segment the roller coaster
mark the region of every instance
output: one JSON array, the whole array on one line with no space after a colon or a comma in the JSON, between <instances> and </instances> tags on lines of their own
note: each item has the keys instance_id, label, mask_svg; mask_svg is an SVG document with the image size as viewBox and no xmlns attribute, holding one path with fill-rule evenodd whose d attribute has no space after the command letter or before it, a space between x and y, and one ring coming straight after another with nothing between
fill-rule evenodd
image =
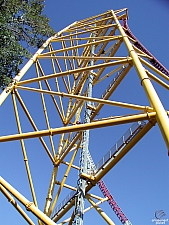
<instances>
[{"instance_id":1,"label":"roller coaster","mask_svg":"<svg viewBox=\"0 0 169 225\"><path fill-rule=\"evenodd\" d=\"M106 201L121 223L125 225L132 224L115 200L103 178L148 132L157 122L167 147L169 150L169 126L168 111L164 107L157 93L154 88L151 79L168 90L169 72L139 41L132 33L127 23L128 15L128 10L124 8L119 10L110 10L104 13L74 22L47 40L19 72L10 84L0 95L0 106L7 98L10 102L11 112L10 116L15 126L4 131L0 137L0 143L8 150L11 145L21 149L26 170L26 174L32 199L28 201L24 192L17 191L22 183L15 187L8 183L6 178L0 177L0 188L2 193L20 214L28 224L34 225L36 218L39 225L46 224L54 224L83 225L85 218L84 214L93 208L107 224L114 225L113 220L99 207ZM141 86L147 97L149 104L142 105L125 102L113 101L111 98L132 69L140 81ZM120 128L124 125L128 127L126 131L117 142L113 137L114 145L110 142L111 149L107 152L106 148L102 150L103 155L97 164L95 157L96 149L90 149L89 140L97 142L91 138L91 132L100 129ZM39 206L37 196L41 192L34 183L39 182L37 177L32 173L29 161L36 158L38 153L37 169L41 165L50 168L51 176L47 193L44 197L45 203L42 211ZM46 161L41 163L42 151ZM94 189L100 189L101 196ZM32 213L34 217L29 216L27 212ZM19 202L26 208L24 209L20 206ZM87 201L89 206L85 209Z\"/></svg>"}]
</instances>

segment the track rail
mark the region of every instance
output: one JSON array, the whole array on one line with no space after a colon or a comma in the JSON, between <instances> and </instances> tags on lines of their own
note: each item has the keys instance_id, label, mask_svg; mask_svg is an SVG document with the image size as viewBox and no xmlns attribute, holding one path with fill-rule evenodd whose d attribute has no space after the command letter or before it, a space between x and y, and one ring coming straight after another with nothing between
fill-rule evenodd
<instances>
[{"instance_id":1,"label":"track rail","mask_svg":"<svg viewBox=\"0 0 169 225\"><path fill-rule=\"evenodd\" d=\"M123 27L126 34L130 37L135 40L134 45L135 46L143 52L151 57L151 59L149 59L150 63L157 69L166 75L169 76L169 71L154 57L140 42L133 34L130 29L127 23L127 20L125 19L123 19Z\"/></svg>"},{"instance_id":2,"label":"track rail","mask_svg":"<svg viewBox=\"0 0 169 225\"><path fill-rule=\"evenodd\" d=\"M55 217L56 217L58 213L62 211L68 204L70 204L73 199L74 199L77 192L78 191L73 191L75 190L71 191L67 197L55 208L51 216L52 221L54 218Z\"/></svg>"},{"instance_id":3,"label":"track rail","mask_svg":"<svg viewBox=\"0 0 169 225\"><path fill-rule=\"evenodd\" d=\"M95 174L100 170L111 160L117 156L119 152L121 152L124 148L139 132L145 125L146 123L142 121L140 122L141 121L134 123L129 129L118 141L108 152L99 162L95 167ZM101 180L97 183L100 189L104 196L108 198L108 202L111 207L123 225L131 225L131 223L122 211L115 200L114 199L110 192L108 190L103 180ZM77 191L72 191L55 209L52 214L51 217L52 220L59 215L64 208L71 203L71 202L75 197L77 193Z\"/></svg>"},{"instance_id":4,"label":"track rail","mask_svg":"<svg viewBox=\"0 0 169 225\"><path fill-rule=\"evenodd\" d=\"M110 206L113 210L123 225L124 224L131 224L131 222L129 220L118 205L116 201L115 200L106 186L103 180L101 180L97 183L103 195L108 198L108 202Z\"/></svg>"},{"instance_id":5,"label":"track rail","mask_svg":"<svg viewBox=\"0 0 169 225\"><path fill-rule=\"evenodd\" d=\"M129 129L117 142L102 158L96 165L96 169L97 167L95 174L97 174L99 170L101 170L108 162L116 157L123 149L139 132L146 124L144 121L141 121L134 123Z\"/></svg>"}]
</instances>

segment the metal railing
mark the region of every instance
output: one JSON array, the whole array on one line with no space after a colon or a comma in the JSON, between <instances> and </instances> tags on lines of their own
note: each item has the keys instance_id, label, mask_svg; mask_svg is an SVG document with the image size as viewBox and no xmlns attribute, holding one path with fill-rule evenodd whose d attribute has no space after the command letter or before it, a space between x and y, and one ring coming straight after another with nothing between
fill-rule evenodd
<instances>
[{"instance_id":1,"label":"metal railing","mask_svg":"<svg viewBox=\"0 0 169 225\"><path fill-rule=\"evenodd\" d=\"M146 123L144 121L140 121L135 123L129 128L129 129L118 141L106 154L97 164L98 165L94 166L94 163L89 153L88 155L88 159L90 159L93 166L92 171L94 172L95 170L95 173L102 167L113 157L115 158L118 153L129 143L140 130L144 127ZM52 219L67 205L74 199L77 192L77 191L74 190L69 193L69 194L54 210L51 216L51 220ZM71 139L73 140L77 134ZM116 207L115 211L117 209ZM100 182L102 182L101 180ZM123 221L125 221L124 219ZM99 182L98 183L99 185Z\"/></svg>"},{"instance_id":2,"label":"metal railing","mask_svg":"<svg viewBox=\"0 0 169 225\"><path fill-rule=\"evenodd\" d=\"M101 96L100 99L105 99L105 97L110 90L115 84L118 80L122 74L123 72L126 68L125 66L121 66L123 67L119 70L121 71L118 71L116 75L111 82L104 92ZM96 106L97 106L101 103L97 103Z\"/></svg>"},{"instance_id":3,"label":"metal railing","mask_svg":"<svg viewBox=\"0 0 169 225\"><path fill-rule=\"evenodd\" d=\"M74 190L70 192L68 196L67 194L67 196L54 210L51 215L51 219L52 219L57 215L55 214L59 214L57 213L62 210L65 206L71 202L71 200L73 200L75 196L76 192L76 190L75 192Z\"/></svg>"},{"instance_id":4,"label":"metal railing","mask_svg":"<svg viewBox=\"0 0 169 225\"><path fill-rule=\"evenodd\" d=\"M141 121L134 123L131 127L118 141L103 157L97 164L96 167L97 171L102 167L113 157L115 158L119 153L133 138L143 127L146 123L144 121Z\"/></svg>"}]
</instances>

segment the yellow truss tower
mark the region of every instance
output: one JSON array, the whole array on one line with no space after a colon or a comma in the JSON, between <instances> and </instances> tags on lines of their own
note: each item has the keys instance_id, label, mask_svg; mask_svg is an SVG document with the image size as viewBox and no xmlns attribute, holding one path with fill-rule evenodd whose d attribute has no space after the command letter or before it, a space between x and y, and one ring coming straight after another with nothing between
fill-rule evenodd
<instances>
[{"instance_id":1,"label":"yellow truss tower","mask_svg":"<svg viewBox=\"0 0 169 225\"><path fill-rule=\"evenodd\" d=\"M153 86L152 81L156 82L164 88L169 89L167 82L169 80L168 71L146 50L132 34L127 25L128 12L126 8L118 10L110 10L104 13L82 20L73 23L48 39L26 64L13 81L0 95L0 105L6 100L11 101L9 112L11 118L14 118L10 126L0 137L0 141L4 148L21 148L32 199L27 199L22 188L18 191L6 181L2 174L0 181L1 191L29 224L34 224L32 217L27 214L26 209L34 214L39 224L83 224L83 214L93 207L107 224L115 224L98 205L107 200L112 208L110 194L101 180L134 146L157 122L167 147L169 150L169 125L168 112L164 107ZM127 130L108 152L104 141L109 132L114 132L112 136L116 136L116 129ZM38 171L50 171L50 177L47 183L40 185L34 185L34 181L38 179ZM44 203L44 209L38 208L38 195L42 190L47 192L43 197ZM139 96L129 93L132 89L143 94L146 103L139 104ZM93 157L98 154L98 143L102 143L102 158ZM105 197L100 197L96 189L98 185ZM37 171L31 171L31 163L37 164ZM121 220L123 224L131 224L127 219ZM26 207L24 211L17 202L17 200ZM41 172L42 180L49 173ZM17 184L22 187L23 183ZM13 126L15 119L15 129Z\"/></svg>"}]
</instances>

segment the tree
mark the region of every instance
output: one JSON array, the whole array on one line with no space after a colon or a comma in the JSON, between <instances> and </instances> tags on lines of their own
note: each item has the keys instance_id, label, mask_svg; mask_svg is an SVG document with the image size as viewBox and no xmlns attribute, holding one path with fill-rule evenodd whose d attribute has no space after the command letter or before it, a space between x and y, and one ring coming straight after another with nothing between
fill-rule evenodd
<instances>
[{"instance_id":1,"label":"tree","mask_svg":"<svg viewBox=\"0 0 169 225\"><path fill-rule=\"evenodd\" d=\"M47 38L55 33L53 29L49 26L49 20L46 16L42 14L44 7L44 0L1 0L0 3L0 88L3 89L8 85L11 80L19 71L19 67L25 59L31 57L31 52L27 49L31 47L39 48L45 40Z\"/></svg>"}]
</instances>

